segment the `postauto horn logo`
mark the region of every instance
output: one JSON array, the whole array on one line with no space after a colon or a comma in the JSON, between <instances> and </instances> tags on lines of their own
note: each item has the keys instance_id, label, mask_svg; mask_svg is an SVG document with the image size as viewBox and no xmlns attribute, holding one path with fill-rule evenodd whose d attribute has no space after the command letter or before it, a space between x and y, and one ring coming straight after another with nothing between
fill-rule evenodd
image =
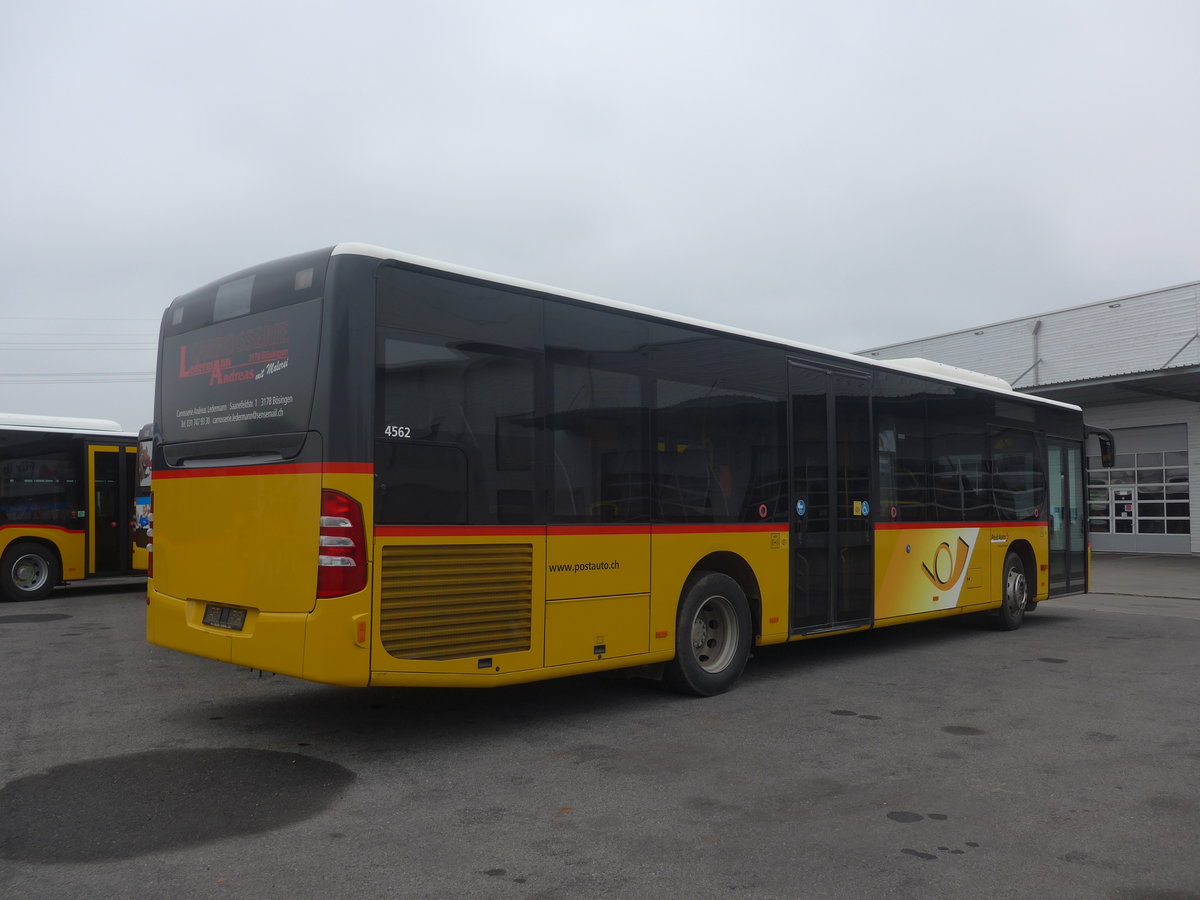
<instances>
[{"instance_id":1,"label":"postauto horn logo","mask_svg":"<svg viewBox=\"0 0 1200 900\"><path fill-rule=\"evenodd\" d=\"M922 567L927 578L942 591L949 591L958 583L965 569L970 552L970 546L962 537L958 537L956 549L953 553L949 543L945 541L941 542L933 552L933 568L927 563L922 563Z\"/></svg>"}]
</instances>

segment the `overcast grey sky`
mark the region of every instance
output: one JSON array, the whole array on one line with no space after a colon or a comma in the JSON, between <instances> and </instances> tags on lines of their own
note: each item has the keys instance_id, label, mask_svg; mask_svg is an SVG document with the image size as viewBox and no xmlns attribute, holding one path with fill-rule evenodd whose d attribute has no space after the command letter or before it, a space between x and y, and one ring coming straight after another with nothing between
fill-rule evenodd
<instances>
[{"instance_id":1,"label":"overcast grey sky","mask_svg":"<svg viewBox=\"0 0 1200 900\"><path fill-rule=\"evenodd\" d=\"M0 411L113 418L132 431L152 417L153 348L160 312L174 296L250 264L342 241L360 241L842 350L854 350L1200 279L1200 4L1190 0L1039 2L733 0L729 2L524 0L409 2L209 2L194 4L109 0L101 3L0 3L0 260Z\"/></svg>"}]
</instances>

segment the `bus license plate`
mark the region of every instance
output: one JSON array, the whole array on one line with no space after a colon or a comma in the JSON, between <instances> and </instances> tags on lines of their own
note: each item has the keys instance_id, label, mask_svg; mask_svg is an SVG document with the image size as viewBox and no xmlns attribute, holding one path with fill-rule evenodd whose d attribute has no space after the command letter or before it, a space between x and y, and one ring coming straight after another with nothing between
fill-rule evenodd
<instances>
[{"instance_id":1,"label":"bus license plate","mask_svg":"<svg viewBox=\"0 0 1200 900\"><path fill-rule=\"evenodd\" d=\"M246 610L218 605L208 604L203 615L203 624L214 627L238 631L242 631L245 620Z\"/></svg>"}]
</instances>

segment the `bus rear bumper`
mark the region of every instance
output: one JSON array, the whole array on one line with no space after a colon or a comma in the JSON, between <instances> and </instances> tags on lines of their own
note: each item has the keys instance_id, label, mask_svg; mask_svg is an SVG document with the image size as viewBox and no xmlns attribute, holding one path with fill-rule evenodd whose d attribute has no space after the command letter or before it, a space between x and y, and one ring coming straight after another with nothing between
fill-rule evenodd
<instances>
[{"instance_id":1,"label":"bus rear bumper","mask_svg":"<svg viewBox=\"0 0 1200 900\"><path fill-rule=\"evenodd\" d=\"M333 611L320 606L312 613L284 613L245 609L240 629L205 624L205 611L212 605L203 601L177 598L157 591L151 582L148 586L147 639L151 644L236 665L319 682L349 686L363 686L368 682L369 657L366 650L355 646L351 640L338 641L338 652L327 646L310 647L307 639L310 628ZM318 635L328 631L327 626L312 629ZM344 610L334 614L345 618Z\"/></svg>"}]
</instances>

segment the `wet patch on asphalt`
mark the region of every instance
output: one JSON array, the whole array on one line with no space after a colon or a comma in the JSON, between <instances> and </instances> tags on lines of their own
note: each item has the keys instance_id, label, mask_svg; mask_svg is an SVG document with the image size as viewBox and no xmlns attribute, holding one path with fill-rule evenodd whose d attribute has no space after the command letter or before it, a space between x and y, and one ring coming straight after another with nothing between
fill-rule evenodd
<instances>
[{"instance_id":1,"label":"wet patch on asphalt","mask_svg":"<svg viewBox=\"0 0 1200 900\"><path fill-rule=\"evenodd\" d=\"M927 819L936 822L945 822L949 820L949 816L941 813L930 813L924 814L908 811L892 811L887 814L887 818L892 821L904 824L910 824L923 821ZM967 841L958 846L952 846L948 844L938 845L937 850L941 853L953 856L962 855L971 850L980 848L980 843L973 841ZM914 848L902 848L899 852L903 854L924 860L935 860L940 857L935 853Z\"/></svg>"},{"instance_id":2,"label":"wet patch on asphalt","mask_svg":"<svg viewBox=\"0 0 1200 900\"><path fill-rule=\"evenodd\" d=\"M876 721L880 720L882 716L867 714L860 714L853 710L843 709L829 710L831 715L845 717L857 717L865 720Z\"/></svg>"},{"instance_id":3,"label":"wet patch on asphalt","mask_svg":"<svg viewBox=\"0 0 1200 900\"><path fill-rule=\"evenodd\" d=\"M0 858L51 863L120 859L264 832L307 819L330 806L357 777L338 764L300 754L250 749L227 748L196 750L158 750L60 765L43 773L16 779L0 787Z\"/></svg>"}]
</instances>

